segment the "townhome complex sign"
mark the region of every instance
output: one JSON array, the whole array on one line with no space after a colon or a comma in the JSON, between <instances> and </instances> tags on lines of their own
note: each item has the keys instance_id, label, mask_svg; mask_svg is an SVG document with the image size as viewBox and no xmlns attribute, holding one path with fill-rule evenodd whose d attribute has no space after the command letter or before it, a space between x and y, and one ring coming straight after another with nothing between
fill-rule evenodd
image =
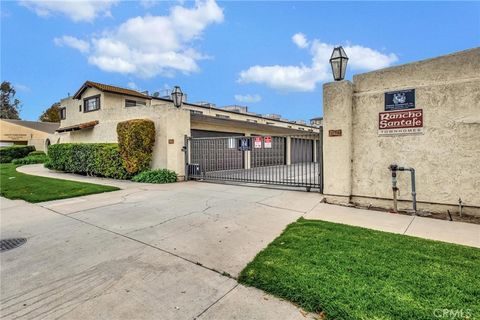
<instances>
[{"instance_id":1,"label":"townhome complex sign","mask_svg":"<svg viewBox=\"0 0 480 320\"><path fill-rule=\"evenodd\" d=\"M408 134L412 134L423 133L423 109L414 109L410 110L387 112L383 112L379 113L379 118L378 135L391 135Z\"/></svg>"},{"instance_id":2,"label":"townhome complex sign","mask_svg":"<svg viewBox=\"0 0 480 320\"><path fill-rule=\"evenodd\" d=\"M352 81L346 80L323 84L323 132L329 134L323 134L323 191L326 202L392 209L393 197L390 164L415 168L417 210L447 214L447 209L451 212L480 216L480 199L478 191L480 176L480 116L479 90L480 86L480 47L455 53L366 73L353 75ZM412 200L409 192L411 185L410 175L405 174L398 177L397 186L402 192L396 197L402 210L411 210ZM336 130L342 129L342 136L332 136ZM462 202L460 210L459 197Z\"/></svg>"}]
</instances>

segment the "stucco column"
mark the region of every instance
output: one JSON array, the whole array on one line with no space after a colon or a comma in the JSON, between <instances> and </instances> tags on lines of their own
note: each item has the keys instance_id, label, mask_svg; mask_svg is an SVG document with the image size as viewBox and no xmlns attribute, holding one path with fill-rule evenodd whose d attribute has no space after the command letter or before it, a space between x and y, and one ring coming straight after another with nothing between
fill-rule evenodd
<instances>
[{"instance_id":1,"label":"stucco column","mask_svg":"<svg viewBox=\"0 0 480 320\"><path fill-rule=\"evenodd\" d=\"M292 137L288 136L286 138L286 165L290 165L291 163L291 138Z\"/></svg>"},{"instance_id":2,"label":"stucco column","mask_svg":"<svg viewBox=\"0 0 480 320\"><path fill-rule=\"evenodd\" d=\"M244 169L250 169L251 167L251 151L243 151L244 155ZM245 132L245 137L249 137L252 135L249 133ZM253 141L250 142L253 143ZM252 147L253 149L253 144Z\"/></svg>"},{"instance_id":3,"label":"stucco column","mask_svg":"<svg viewBox=\"0 0 480 320\"><path fill-rule=\"evenodd\" d=\"M163 110L155 120L156 138L153 155L152 163L151 167L154 169L166 168L176 172L179 180L184 180L185 176L185 154L183 149L185 141L185 135L190 135L190 114L188 110L180 108L168 107Z\"/></svg>"},{"instance_id":4,"label":"stucco column","mask_svg":"<svg viewBox=\"0 0 480 320\"><path fill-rule=\"evenodd\" d=\"M349 202L352 188L352 122L353 84L349 81L340 81L338 82L327 83L323 85L324 131L323 137L324 177L324 193L331 202Z\"/></svg>"},{"instance_id":5,"label":"stucco column","mask_svg":"<svg viewBox=\"0 0 480 320\"><path fill-rule=\"evenodd\" d=\"M243 151L244 153L244 169L250 169L251 167L251 151Z\"/></svg>"}]
</instances>

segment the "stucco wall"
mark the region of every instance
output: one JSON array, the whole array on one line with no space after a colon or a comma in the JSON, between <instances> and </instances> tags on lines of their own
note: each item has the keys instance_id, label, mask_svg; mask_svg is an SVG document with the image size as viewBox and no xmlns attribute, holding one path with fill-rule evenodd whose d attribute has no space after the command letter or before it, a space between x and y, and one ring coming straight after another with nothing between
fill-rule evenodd
<instances>
[{"instance_id":1,"label":"stucco wall","mask_svg":"<svg viewBox=\"0 0 480 320\"><path fill-rule=\"evenodd\" d=\"M355 76L353 81L354 91L352 98L352 169L351 195L354 202L388 207L392 204L381 199L392 199L390 171L386 168L393 163L414 167L417 175L417 196L419 207L434 211L445 211L447 207L441 205L457 205L460 197L471 213L479 214L480 200L480 48L437 58ZM424 134L400 136L378 136L378 113L384 111L384 92L415 88L416 108L424 111ZM401 204L404 208L410 205L410 178L408 173L402 171L398 176L400 192L400 199L409 200ZM326 167L325 175L334 175L336 170ZM333 153L337 151L333 145L330 149L324 149L324 153ZM324 125L329 126L329 117L325 114ZM326 128L325 139L332 141L334 137L329 138ZM336 157L348 157L342 153ZM336 110L333 104L329 109Z\"/></svg>"}]
</instances>

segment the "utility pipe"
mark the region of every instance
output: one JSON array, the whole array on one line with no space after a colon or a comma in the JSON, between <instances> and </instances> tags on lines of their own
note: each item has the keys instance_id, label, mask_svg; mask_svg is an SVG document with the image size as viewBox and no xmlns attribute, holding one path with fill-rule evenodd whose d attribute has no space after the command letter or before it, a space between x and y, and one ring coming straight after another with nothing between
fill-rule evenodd
<instances>
[{"instance_id":1,"label":"utility pipe","mask_svg":"<svg viewBox=\"0 0 480 320\"><path fill-rule=\"evenodd\" d=\"M459 203L459 214L461 218L463 214L463 203L460 197L458 201Z\"/></svg>"},{"instance_id":2,"label":"utility pipe","mask_svg":"<svg viewBox=\"0 0 480 320\"><path fill-rule=\"evenodd\" d=\"M397 174L396 172L398 168L398 166L394 164L393 164L389 166L389 168L391 172L392 182L393 202L393 210L396 214L398 211L397 198L397 194L399 190L397 186Z\"/></svg>"},{"instance_id":3,"label":"utility pipe","mask_svg":"<svg viewBox=\"0 0 480 320\"><path fill-rule=\"evenodd\" d=\"M412 190L411 192L412 196L413 208L414 213L417 213L416 192L416 191L415 169L411 167L402 167L395 164L393 164L389 166L389 168L392 172L392 189L393 187L393 182L394 178L393 177L393 173L396 171L410 171L411 175L411 186ZM396 174L395 176L395 189L396 187ZM396 197L395 196L394 201L396 201ZM394 205L396 205L395 202Z\"/></svg>"}]
</instances>

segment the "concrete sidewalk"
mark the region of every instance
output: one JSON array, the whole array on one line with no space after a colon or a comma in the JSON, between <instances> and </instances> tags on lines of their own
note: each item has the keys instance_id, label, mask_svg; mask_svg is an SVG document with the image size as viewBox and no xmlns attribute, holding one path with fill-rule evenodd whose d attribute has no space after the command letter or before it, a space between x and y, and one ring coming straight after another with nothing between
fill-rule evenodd
<instances>
[{"instance_id":1,"label":"concrete sidewalk","mask_svg":"<svg viewBox=\"0 0 480 320\"><path fill-rule=\"evenodd\" d=\"M45 168L43 164L34 164L32 165L27 165L21 166L16 169L19 172L32 175L66 180L81 182L91 183L103 185L113 186L117 187L121 189L126 189L144 187L152 186L150 184L136 183L131 181L125 180L119 180L106 178L86 176L58 171L48 170L50 169Z\"/></svg>"},{"instance_id":2,"label":"concrete sidewalk","mask_svg":"<svg viewBox=\"0 0 480 320\"><path fill-rule=\"evenodd\" d=\"M471 246L480 248L480 225L461 222L441 220L416 216L410 216L370 210L321 203L322 197L318 193L290 192L276 189L277 193L284 196L274 196L260 203L279 209L287 209L304 215L308 219L316 219L363 227L383 231L397 233L435 240ZM19 166L18 171L28 174L77 181L116 186L125 190L117 193L125 195L150 190L166 190L170 188L165 186L139 183L102 178L81 176L79 175L53 171L46 169L42 164ZM93 203L83 197L63 200L66 202L56 202L60 205L70 203L71 211L76 211L79 203L85 203L80 208L98 207L98 201L103 204L114 203L116 199L99 195ZM233 188L243 188L230 185L221 185L201 184L206 189L219 190ZM261 192L268 189L252 189L259 190L257 194L274 194L275 190ZM96 198L90 195L89 199Z\"/></svg>"},{"instance_id":3,"label":"concrete sidewalk","mask_svg":"<svg viewBox=\"0 0 480 320\"><path fill-rule=\"evenodd\" d=\"M313 209L303 216L307 219L315 219L356 226L383 231L408 235L422 238L447 242L470 246L480 248L480 225L467 223L442 220L417 216L413 216L369 210L360 209L349 207L320 203Z\"/></svg>"}]
</instances>

